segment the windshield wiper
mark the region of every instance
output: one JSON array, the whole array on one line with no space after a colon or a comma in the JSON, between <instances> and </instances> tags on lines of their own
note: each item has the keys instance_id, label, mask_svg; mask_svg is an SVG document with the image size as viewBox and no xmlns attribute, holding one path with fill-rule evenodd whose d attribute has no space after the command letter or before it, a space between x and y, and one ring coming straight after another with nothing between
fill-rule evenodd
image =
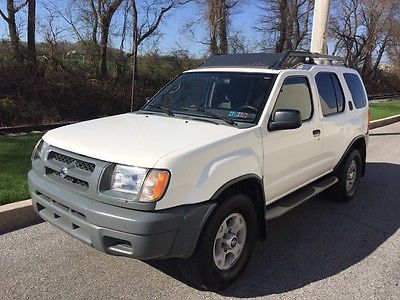
<instances>
[{"instance_id":1,"label":"windshield wiper","mask_svg":"<svg viewBox=\"0 0 400 300\"><path fill-rule=\"evenodd\" d=\"M204 114L221 120L233 126L236 126L237 124L237 123L230 119L221 115L218 115L206 110L202 107L194 108L184 107L180 108L184 111L188 111L199 112L204 113Z\"/></svg>"},{"instance_id":2,"label":"windshield wiper","mask_svg":"<svg viewBox=\"0 0 400 300\"><path fill-rule=\"evenodd\" d=\"M170 116L174 116L174 113L172 112L170 107L165 107L157 103L154 104L150 103L146 106L157 108L161 110L163 112L169 115Z\"/></svg>"}]
</instances>

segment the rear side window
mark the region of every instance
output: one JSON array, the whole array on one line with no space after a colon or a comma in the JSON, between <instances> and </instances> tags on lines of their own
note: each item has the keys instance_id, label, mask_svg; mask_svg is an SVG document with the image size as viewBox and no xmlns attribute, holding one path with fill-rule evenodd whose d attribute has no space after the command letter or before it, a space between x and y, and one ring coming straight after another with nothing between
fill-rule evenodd
<instances>
[{"instance_id":1,"label":"rear side window","mask_svg":"<svg viewBox=\"0 0 400 300\"><path fill-rule=\"evenodd\" d=\"M326 116L340 112L344 111L344 97L340 82L336 74L327 72L322 72L317 74L315 78L320 98L320 101L323 115Z\"/></svg>"},{"instance_id":2,"label":"rear side window","mask_svg":"<svg viewBox=\"0 0 400 300\"><path fill-rule=\"evenodd\" d=\"M280 109L291 109L300 111L303 122L311 119L313 111L312 102L308 79L306 77L298 76L293 76L285 79L281 89L280 93L273 109L273 113Z\"/></svg>"},{"instance_id":3,"label":"rear side window","mask_svg":"<svg viewBox=\"0 0 400 300\"><path fill-rule=\"evenodd\" d=\"M344 76L346 82L352 96L353 102L356 108L358 109L366 106L367 101L362 82L361 81L359 77L355 74L349 73L345 73Z\"/></svg>"}]
</instances>

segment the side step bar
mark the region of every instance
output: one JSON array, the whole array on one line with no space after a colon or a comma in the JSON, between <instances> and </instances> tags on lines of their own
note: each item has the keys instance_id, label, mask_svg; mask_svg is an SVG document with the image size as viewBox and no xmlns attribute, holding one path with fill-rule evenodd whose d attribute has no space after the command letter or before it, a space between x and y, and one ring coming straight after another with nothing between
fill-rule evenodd
<instances>
[{"instance_id":1,"label":"side step bar","mask_svg":"<svg viewBox=\"0 0 400 300\"><path fill-rule=\"evenodd\" d=\"M299 205L313 197L322 192L333 185L338 182L338 177L332 176L317 181L312 183L289 195L268 206L267 205L265 216L266 220L277 218Z\"/></svg>"}]
</instances>

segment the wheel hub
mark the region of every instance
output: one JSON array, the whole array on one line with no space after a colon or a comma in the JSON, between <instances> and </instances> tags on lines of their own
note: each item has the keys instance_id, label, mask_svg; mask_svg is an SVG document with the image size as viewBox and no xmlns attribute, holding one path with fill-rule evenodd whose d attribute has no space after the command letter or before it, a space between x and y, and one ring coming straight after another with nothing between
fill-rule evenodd
<instances>
[{"instance_id":1,"label":"wheel hub","mask_svg":"<svg viewBox=\"0 0 400 300\"><path fill-rule=\"evenodd\" d=\"M238 239L236 235L231 233L228 233L224 235L222 239L221 247L225 249L231 249L235 247L238 243Z\"/></svg>"},{"instance_id":2,"label":"wheel hub","mask_svg":"<svg viewBox=\"0 0 400 300\"><path fill-rule=\"evenodd\" d=\"M347 171L346 178L346 190L349 194L351 192L355 184L357 175L357 164L355 160L352 160Z\"/></svg>"},{"instance_id":3,"label":"wheel hub","mask_svg":"<svg viewBox=\"0 0 400 300\"><path fill-rule=\"evenodd\" d=\"M213 256L214 262L217 268L221 270L228 270L236 263L240 256L243 250L245 244L247 232L246 223L244 218L241 214L237 213L233 213L226 218L222 223L216 235L214 242Z\"/></svg>"},{"instance_id":4,"label":"wheel hub","mask_svg":"<svg viewBox=\"0 0 400 300\"><path fill-rule=\"evenodd\" d=\"M231 248L234 248L237 244L237 237L235 236L230 240L230 244Z\"/></svg>"}]
</instances>

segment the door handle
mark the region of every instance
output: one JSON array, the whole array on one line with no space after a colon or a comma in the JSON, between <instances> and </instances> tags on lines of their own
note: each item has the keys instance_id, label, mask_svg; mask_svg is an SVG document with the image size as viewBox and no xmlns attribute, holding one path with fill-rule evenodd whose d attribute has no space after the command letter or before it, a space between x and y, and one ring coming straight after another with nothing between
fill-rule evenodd
<instances>
[{"instance_id":1,"label":"door handle","mask_svg":"<svg viewBox=\"0 0 400 300\"><path fill-rule=\"evenodd\" d=\"M320 136L321 132L321 130L317 129L312 131L314 132L313 133L314 137L316 137Z\"/></svg>"}]
</instances>

